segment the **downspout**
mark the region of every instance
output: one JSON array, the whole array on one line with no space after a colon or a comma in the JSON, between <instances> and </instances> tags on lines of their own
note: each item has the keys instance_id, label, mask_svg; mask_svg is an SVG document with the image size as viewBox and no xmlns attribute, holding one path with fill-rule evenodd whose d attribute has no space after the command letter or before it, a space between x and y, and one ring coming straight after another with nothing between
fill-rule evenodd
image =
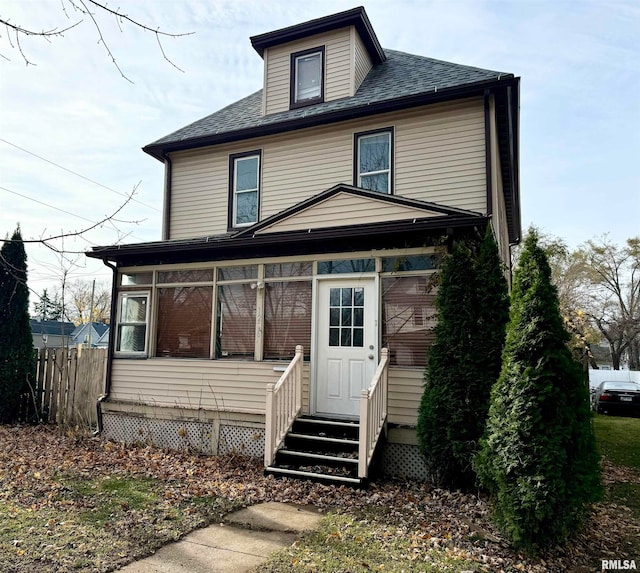
<instances>
[{"instance_id":1,"label":"downspout","mask_svg":"<svg viewBox=\"0 0 640 573\"><path fill-rule=\"evenodd\" d=\"M97 420L97 430L92 434L96 436L103 432L102 410L101 404L108 399L110 393L112 373L112 364L114 353L114 348L116 336L117 304L117 291L118 269L106 259L103 259L103 263L113 271L112 282L112 296L110 314L110 333L108 346L106 372L105 373L105 385L104 392L99 397L96 404Z\"/></svg>"},{"instance_id":2,"label":"downspout","mask_svg":"<svg viewBox=\"0 0 640 573\"><path fill-rule=\"evenodd\" d=\"M168 154L162 153L165 165L165 175L164 190L163 209L162 240L170 240L171 207L172 189L172 162L170 157Z\"/></svg>"}]
</instances>

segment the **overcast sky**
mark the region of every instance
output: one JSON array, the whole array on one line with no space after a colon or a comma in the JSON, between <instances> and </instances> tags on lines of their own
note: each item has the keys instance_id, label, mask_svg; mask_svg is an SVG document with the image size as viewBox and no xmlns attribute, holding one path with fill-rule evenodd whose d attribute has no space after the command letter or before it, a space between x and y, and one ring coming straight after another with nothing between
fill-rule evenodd
<instances>
[{"instance_id":1,"label":"overcast sky","mask_svg":"<svg viewBox=\"0 0 640 573\"><path fill-rule=\"evenodd\" d=\"M102 35L128 81L121 76L102 44L91 18L76 12L66 0L0 0L0 17L30 30L61 29L80 21L60 39L21 38L23 55L9 43L6 30L0 27L0 235L11 234L19 221L25 240L83 229L115 211L138 183L137 192L115 221L64 244L65 249L82 252L94 245L160 240L163 181L163 165L141 151L141 147L262 87L262 60L252 48L248 37L358 6L355 2L278 0L126 0L109 4L152 28L191 35L161 40L165 54L181 71L165 60L154 35L95 11ZM640 1L543 0L469 1L372 0L363 4L383 47L521 76L521 190L523 227L534 224L574 246L607 232L618 243L640 232ZM38 292L58 286L64 269L71 279L109 278L110 272L101 263L71 254L62 259L41 246L28 246L30 288Z\"/></svg>"}]
</instances>

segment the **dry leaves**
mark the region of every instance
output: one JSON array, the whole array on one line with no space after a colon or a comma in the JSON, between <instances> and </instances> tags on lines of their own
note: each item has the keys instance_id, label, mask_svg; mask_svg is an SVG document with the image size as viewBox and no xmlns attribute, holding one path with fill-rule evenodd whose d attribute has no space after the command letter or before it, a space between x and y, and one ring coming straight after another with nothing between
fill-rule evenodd
<instances>
[{"instance_id":1,"label":"dry leaves","mask_svg":"<svg viewBox=\"0 0 640 573\"><path fill-rule=\"evenodd\" d=\"M47 529L38 531L39 536L51 536L49 564L64 563L64 547L56 547L55 534L64 527L64 512L76 512L93 503L91 498L65 496L62 474L88 478L130 476L161 481L164 508L167 512L181 504L187 514L194 513L193 527L204 525L196 503L202 498L225 499L222 509L227 510L233 505L249 505L265 501L277 501L310 504L323 509L337 509L357 516L360 509L380 509L386 525L375 532L379 539L409 536L417 554L429 547L444 548L478 563L478 570L547 572L599 570L601 559L640 558L629 553L626 537L640 532L630 512L612 504L597 504L585 529L565 548L556 548L539 558L529 558L511 550L489 520L489 507L482 497L434 489L425 484L384 481L371 484L367 491L264 476L260 461L239 456L209 457L195 454L161 450L150 446L127 446L89 437L64 436L51 427L0 427L0 527L13 511L32 511L34 515L50 515L51 522ZM127 507L120 507L126 518L112 527L124 527L134 523L163 530L166 540L185 532L172 532L172 522L155 514L156 524L147 525L150 516ZM114 549L113 555L83 571L108 571L132 558L133 552ZM605 464L603 474L606 480L640 483L639 473ZM16 552L22 551L20 536L16 534L13 545ZM38 571L27 563L23 571ZM215 520L222 516L210 514L208 519ZM92 541L78 538L78 545ZM48 570L66 570L66 566Z\"/></svg>"}]
</instances>

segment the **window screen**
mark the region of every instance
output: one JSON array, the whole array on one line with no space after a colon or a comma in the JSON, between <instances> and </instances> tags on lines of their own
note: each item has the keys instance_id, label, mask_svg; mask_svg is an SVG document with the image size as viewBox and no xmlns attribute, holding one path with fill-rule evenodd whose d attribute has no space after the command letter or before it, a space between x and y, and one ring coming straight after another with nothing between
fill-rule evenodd
<instances>
[{"instance_id":1,"label":"window screen","mask_svg":"<svg viewBox=\"0 0 640 573\"><path fill-rule=\"evenodd\" d=\"M311 281L297 281L293 282L283 282L267 283L265 289L264 330L264 359L291 359L295 352L296 345L303 345L305 354L309 356L311 343L312 285Z\"/></svg>"},{"instance_id":2,"label":"window screen","mask_svg":"<svg viewBox=\"0 0 640 573\"><path fill-rule=\"evenodd\" d=\"M252 289L250 284L231 284L218 287L217 337L216 342L216 358L240 358L253 359L255 346L256 302L257 289Z\"/></svg>"},{"instance_id":3,"label":"window screen","mask_svg":"<svg viewBox=\"0 0 640 573\"><path fill-rule=\"evenodd\" d=\"M389 348L391 365L414 367L425 367L427 352L434 340L435 316L435 299L436 289L431 285L430 277L408 277L389 277L381 279L383 319L382 329L383 345Z\"/></svg>"},{"instance_id":4,"label":"window screen","mask_svg":"<svg viewBox=\"0 0 640 573\"><path fill-rule=\"evenodd\" d=\"M212 317L212 287L178 287L174 288L158 288L158 312L157 323L156 356L163 357L210 358L211 321Z\"/></svg>"}]
</instances>

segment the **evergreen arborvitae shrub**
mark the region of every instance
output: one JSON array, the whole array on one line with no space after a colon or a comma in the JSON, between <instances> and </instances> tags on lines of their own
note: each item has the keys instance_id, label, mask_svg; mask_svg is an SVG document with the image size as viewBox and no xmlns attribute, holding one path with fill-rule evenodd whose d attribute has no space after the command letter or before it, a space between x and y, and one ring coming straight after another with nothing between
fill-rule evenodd
<instances>
[{"instance_id":1,"label":"evergreen arborvitae shrub","mask_svg":"<svg viewBox=\"0 0 640 573\"><path fill-rule=\"evenodd\" d=\"M28 311L27 265L26 254L19 227L9 241L5 241L0 251L0 423L10 423L18 420L21 406L27 406L22 397L29 392L29 383L33 378L35 367L34 350Z\"/></svg>"},{"instance_id":2,"label":"evergreen arborvitae shrub","mask_svg":"<svg viewBox=\"0 0 640 573\"><path fill-rule=\"evenodd\" d=\"M588 504L598 499L600 492L599 466L591 420L588 392L580 365L574 361L566 343L569 339L560 314L556 290L551 281L551 274L546 255L539 245L537 234L531 229L526 240L515 275L511 298L511 309L500 377L492 390L488 421L476 461L476 466L481 483L492 493L494 500L494 515L499 526L515 546L531 550L562 541L578 527L588 508Z\"/></svg>"},{"instance_id":3,"label":"evergreen arborvitae shrub","mask_svg":"<svg viewBox=\"0 0 640 573\"><path fill-rule=\"evenodd\" d=\"M475 485L476 478L472 463L485 425L491 388L500 371L500 356L508 313L507 289L495 243L490 228L477 258L467 244L459 243L455 245L452 254L443 261L440 285L436 301L438 320L435 331L435 341L429 352L424 391L419 409L417 432L431 482L439 487L470 489Z\"/></svg>"}]
</instances>

